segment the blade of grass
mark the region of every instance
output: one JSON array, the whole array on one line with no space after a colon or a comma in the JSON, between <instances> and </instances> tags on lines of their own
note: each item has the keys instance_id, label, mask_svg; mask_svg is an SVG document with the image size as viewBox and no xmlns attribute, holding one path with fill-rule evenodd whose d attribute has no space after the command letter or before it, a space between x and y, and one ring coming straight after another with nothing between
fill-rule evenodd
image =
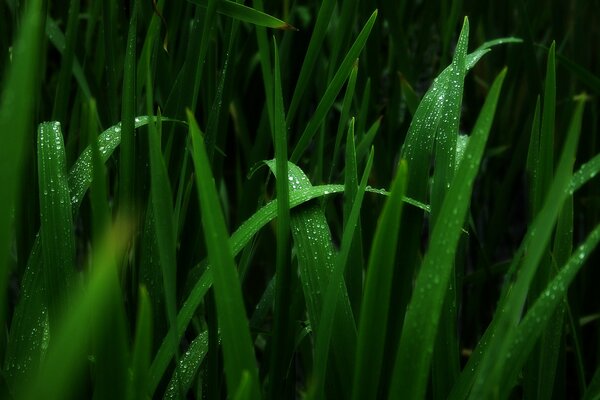
<instances>
[{"instance_id":1,"label":"blade of grass","mask_svg":"<svg viewBox=\"0 0 600 400\"><path fill-rule=\"evenodd\" d=\"M503 70L494 81L474 128L463 159L444 201L438 221L432 233L430 245L423 261L415 283L415 287L407 310L391 382L389 399L402 397L419 398L424 397L432 353L443 300L446 293L451 272L451 267L467 210L474 181L492 123L500 90L507 70Z\"/></svg>"},{"instance_id":2,"label":"blade of grass","mask_svg":"<svg viewBox=\"0 0 600 400\"><path fill-rule=\"evenodd\" d=\"M356 362L354 373L352 399L376 398L378 392L379 376L384 349L390 296L392 279L395 263L400 220L403 202L402 201L406 188L407 166L405 161L401 161L392 185L390 194L379 217L371 249L360 315Z\"/></svg>"},{"instance_id":3,"label":"blade of grass","mask_svg":"<svg viewBox=\"0 0 600 400\"><path fill-rule=\"evenodd\" d=\"M289 312L289 305L291 301L291 276L292 272L289 257L290 218L289 201L289 180L279 178L276 182L277 200L277 230L276 281L274 311L275 316L271 354L271 370L269 394L269 398L273 399L287 397L291 394L286 383L287 361L291 355L292 337L290 333L292 323ZM273 96L274 102L274 124L273 129L276 165L282 176L288 176L287 141L287 132L281 85L281 77L279 55L275 39L273 39L274 67L274 92Z\"/></svg>"},{"instance_id":4,"label":"blade of grass","mask_svg":"<svg viewBox=\"0 0 600 400\"><path fill-rule=\"evenodd\" d=\"M519 273L515 282L506 289L507 297L499 307L493 321L494 333L477 369L477 373L470 396L472 398L481 398L498 391L503 363L498 363L498 355L506 355L509 344L521 315L530 284L535 274L548 242L555 222L562 205L568 194L568 188L572 175L570 166L573 162L581 127L581 121L583 113L583 103L579 102L569 127L567 137L553 183L549 190L543 206L530 227L519 249L519 253L523 254L523 261L518 257L514 258L509 271L515 271L519 264Z\"/></svg>"},{"instance_id":5,"label":"blade of grass","mask_svg":"<svg viewBox=\"0 0 600 400\"><path fill-rule=\"evenodd\" d=\"M72 216L66 170L66 156L59 122L49 122L40 124L38 131L38 162L41 228L40 232L43 260L43 272L48 304L48 311L50 331L56 328L64 309L69 309L71 305L70 297L74 282L74 271L75 246Z\"/></svg>"},{"instance_id":6,"label":"blade of grass","mask_svg":"<svg viewBox=\"0 0 600 400\"><path fill-rule=\"evenodd\" d=\"M287 125L291 127L302 98L307 89L309 81L314 70L318 57L320 51L334 10L336 2L335 0L324 0L320 5L315 24L313 28L310 41L301 67L287 115Z\"/></svg>"},{"instance_id":7,"label":"blade of grass","mask_svg":"<svg viewBox=\"0 0 600 400\"><path fill-rule=\"evenodd\" d=\"M119 164L119 207L122 212L129 214L133 217L134 207L136 192L136 170L135 155L136 151L134 131L135 123L134 119L136 102L135 95L136 49L137 11L137 0L133 0L132 14L128 30L123 78L123 89L121 119L121 144Z\"/></svg>"},{"instance_id":8,"label":"blade of grass","mask_svg":"<svg viewBox=\"0 0 600 400\"><path fill-rule=\"evenodd\" d=\"M326 379L326 369L330 344L332 337L333 323L336 311L336 300L339 288L343 285L343 277L350 252L350 249L360 214L360 211L368 179L371 171L374 154L372 149L369 157L358 188L355 193L354 200L342 238L342 246L335 260L334 268L331 272L329 282L326 287L325 299L321 312L317 333L313 370L314 387L312 397L318 398L322 398L324 394L324 387ZM351 128L348 134L353 135Z\"/></svg>"},{"instance_id":9,"label":"blade of grass","mask_svg":"<svg viewBox=\"0 0 600 400\"><path fill-rule=\"evenodd\" d=\"M194 149L193 156L196 174L197 188L201 206L203 229L213 273L215 289L215 297L222 338L227 384L230 393L234 393L240 384L243 371L247 371L251 377L251 398L259 398L259 383L255 359L239 281L237 275L230 245L227 240L228 236L217 192L212 176L200 130L189 110L188 119Z\"/></svg>"},{"instance_id":10,"label":"blade of grass","mask_svg":"<svg viewBox=\"0 0 600 400\"><path fill-rule=\"evenodd\" d=\"M119 287L117 272L117 264L124 250L123 246L129 239L130 226L120 220L108 233L100 248L94 253L92 264L92 273L86 290L78 293L73 303L73 308L58 325L53 334L53 342L38 374L21 389L22 399L36 399L43 398L51 400L68 398L71 394L73 376L84 366L88 356L87 348L88 344L87 338L100 329L107 322L101 318L106 316L111 304L111 297ZM95 315L100 318L89 318Z\"/></svg>"},{"instance_id":11,"label":"blade of grass","mask_svg":"<svg viewBox=\"0 0 600 400\"><path fill-rule=\"evenodd\" d=\"M147 387L149 375L151 351L152 345L152 313L150 300L147 289L143 286L139 288L138 301L138 307L136 325L131 360L131 368L132 376L129 388L128 399L133 400L143 398L148 394Z\"/></svg>"},{"instance_id":12,"label":"blade of grass","mask_svg":"<svg viewBox=\"0 0 600 400\"><path fill-rule=\"evenodd\" d=\"M17 194L20 186L19 178L22 174L26 145L32 140L33 121L32 116L38 95L39 69L41 54L41 32L43 25L41 2L37 0L30 3L27 11L24 15L21 29L15 41L11 66L7 68L6 76L2 77L2 91L0 101L0 138L3 144L0 148L0 184L2 191L0 198L0 292L4 294L0 298L0 324L4 326L6 314L6 292L9 269L9 254L11 235L11 222Z\"/></svg>"},{"instance_id":13,"label":"blade of grass","mask_svg":"<svg viewBox=\"0 0 600 400\"><path fill-rule=\"evenodd\" d=\"M306 149L310 141L322 123L326 114L329 110L353 67L355 61L365 45L377 17L377 11L374 11L370 18L365 24L363 28L342 62L340 66L329 84L314 113L300 137L290 158L291 162L297 162ZM290 114L288 112L288 120Z\"/></svg>"},{"instance_id":14,"label":"blade of grass","mask_svg":"<svg viewBox=\"0 0 600 400\"><path fill-rule=\"evenodd\" d=\"M503 388L506 395L516 380L521 369L530 355L538 338L544 333L547 326L556 316L555 312L565 301L568 288L578 272L587 260L600 241L600 225L597 225L585 240L562 267L554 278L550 280L546 288L536 300L516 329L516 331L512 337L510 347L505 359L500 363L504 364ZM553 377L549 377L546 382L550 385L546 390L551 390L553 386Z\"/></svg>"},{"instance_id":15,"label":"blade of grass","mask_svg":"<svg viewBox=\"0 0 600 400\"><path fill-rule=\"evenodd\" d=\"M456 158L459 133L459 124L461 113L464 82L466 71L465 63L466 59L469 35L469 19L465 17L453 60L451 66L452 71L450 77L435 142L434 167L433 181L431 189L431 200L430 231L433 231L445 197L452 181L458 162ZM459 372L459 354L457 334L458 330L457 325L456 273L452 261L450 277L441 313L432 364L433 393L436 398L446 398Z\"/></svg>"},{"instance_id":16,"label":"blade of grass","mask_svg":"<svg viewBox=\"0 0 600 400\"><path fill-rule=\"evenodd\" d=\"M293 26L285 22L263 12L244 5L227 0L218 0L216 11L221 14L241 21L250 23L255 25L269 28L289 30L289 29L296 30ZM187 0L202 7L207 8L212 0Z\"/></svg>"},{"instance_id":17,"label":"blade of grass","mask_svg":"<svg viewBox=\"0 0 600 400\"><path fill-rule=\"evenodd\" d=\"M186 394L190 389L193 379L197 372L208 350L208 336L206 331L199 334L191 343L179 362L167 387L163 399L178 399L181 393ZM180 393L180 386L182 388Z\"/></svg>"}]
</instances>

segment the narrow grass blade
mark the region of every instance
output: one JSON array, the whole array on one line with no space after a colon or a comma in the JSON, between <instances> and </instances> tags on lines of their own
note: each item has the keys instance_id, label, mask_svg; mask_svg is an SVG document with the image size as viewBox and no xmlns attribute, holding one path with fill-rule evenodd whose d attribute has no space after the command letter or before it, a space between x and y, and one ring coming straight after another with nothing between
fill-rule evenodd
<instances>
[{"instance_id":1,"label":"narrow grass blade","mask_svg":"<svg viewBox=\"0 0 600 400\"><path fill-rule=\"evenodd\" d=\"M596 400L600 399L600 367L598 367L595 372L591 381L583 397L583 400Z\"/></svg>"},{"instance_id":2,"label":"narrow grass blade","mask_svg":"<svg viewBox=\"0 0 600 400\"><path fill-rule=\"evenodd\" d=\"M286 381L287 361L291 355L291 348L293 344L290 333L292 323L289 312L289 305L291 301L291 279L292 269L290 263L289 245L290 229L289 188L289 180L279 178L276 182L277 198L277 228L276 283L274 308L275 314L273 337L273 344L271 350L271 369L269 398L273 399L287 397L285 393ZM274 63L274 125L273 129L275 154L277 169L284 176L288 176L287 141L287 133L281 84L281 75L278 50L275 39L273 43Z\"/></svg>"},{"instance_id":3,"label":"narrow grass blade","mask_svg":"<svg viewBox=\"0 0 600 400\"><path fill-rule=\"evenodd\" d=\"M71 306L69 297L73 288L75 267L74 261L75 255L75 246L72 215L66 169L66 156L59 122L50 122L41 124L38 131L38 162L41 223L40 235L42 244L43 264L43 270L48 306L50 330L55 329L63 313L63 309Z\"/></svg>"},{"instance_id":4,"label":"narrow grass blade","mask_svg":"<svg viewBox=\"0 0 600 400\"><path fill-rule=\"evenodd\" d=\"M69 96L75 49L75 40L77 35L80 5L80 0L71 0L69 7L68 16L65 39L65 46L62 55L61 66L52 115L53 120L66 123L66 113L70 96Z\"/></svg>"},{"instance_id":5,"label":"narrow grass blade","mask_svg":"<svg viewBox=\"0 0 600 400\"><path fill-rule=\"evenodd\" d=\"M424 396L441 308L452 270L452 264L466 213L474 181L492 123L500 91L506 70L499 74L491 88L476 123L463 159L444 201L438 221L432 233L430 244L417 277L405 319L391 382L389 397L391 399L403 396L410 398L420 398Z\"/></svg>"},{"instance_id":6,"label":"narrow grass blade","mask_svg":"<svg viewBox=\"0 0 600 400\"><path fill-rule=\"evenodd\" d=\"M152 313L150 300L147 289L142 286L139 290L137 315L131 360L131 370L132 376L127 399L132 400L144 398L148 393L147 389L148 383L152 342Z\"/></svg>"},{"instance_id":7,"label":"narrow grass blade","mask_svg":"<svg viewBox=\"0 0 600 400\"><path fill-rule=\"evenodd\" d=\"M579 169L575 172L572 178L569 190L571 194L576 191L589 181L598 175L600 171L600 154L598 154L587 162L581 165Z\"/></svg>"},{"instance_id":8,"label":"narrow grass blade","mask_svg":"<svg viewBox=\"0 0 600 400\"><path fill-rule=\"evenodd\" d=\"M367 182L372 168L374 151L372 150L363 173L360 184L354 196L354 200L342 238L342 246L336 258L333 271L331 271L329 282L326 288L325 298L321 313L317 334L315 350L313 370L314 379L316 382L313 395L317 398L322 398L324 394L325 375L334 320L336 309L336 300L339 288L343 286L343 277L347 263L349 254L359 217Z\"/></svg>"},{"instance_id":9,"label":"narrow grass blade","mask_svg":"<svg viewBox=\"0 0 600 400\"><path fill-rule=\"evenodd\" d=\"M151 189L151 203L153 219L155 226L156 241L163 282L166 310L169 324L173 329L177 328L176 320L177 312L176 295L177 291L176 272L177 265L176 258L176 247L173 217L172 194L167 169L162 154L160 140L155 126L151 122L149 132L150 179ZM171 344L175 351L178 347L178 342L174 340Z\"/></svg>"},{"instance_id":10,"label":"narrow grass blade","mask_svg":"<svg viewBox=\"0 0 600 400\"><path fill-rule=\"evenodd\" d=\"M91 277L85 291L80 291L75 298L71 312L65 315L53 333L53 342L38 374L21 389L22 395L18 398L29 399L37 399L42 398L51 400L69 398L72 394L73 380L84 367L88 357L88 338L101 329L107 322L104 318L111 309L111 296L115 293L113 289L120 290L117 275L117 264L124 250L124 245L129 239L130 226L121 221L108 231L105 239L93 256Z\"/></svg>"},{"instance_id":11,"label":"narrow grass blade","mask_svg":"<svg viewBox=\"0 0 600 400\"><path fill-rule=\"evenodd\" d=\"M471 393L470 398L476 399L490 395L499 390L501 376L503 364L498 362L498 355L506 355L510 341L521 315L521 311L526 299L529 288L552 233L554 224L564 201L568 194L569 183L572 178L571 169L581 128L581 123L583 112L583 103L579 102L573 115L559 164L556 170L556 175L547 195L543 206L530 227L518 252L524 255L522 261L518 254L514 258L509 273L519 267L519 273L516 280L507 290L507 298L503 300L493 321L494 327L494 334L480 363Z\"/></svg>"},{"instance_id":12,"label":"narrow grass blade","mask_svg":"<svg viewBox=\"0 0 600 400\"><path fill-rule=\"evenodd\" d=\"M362 295L363 277L363 259L362 232L361 222L359 217L357 223L349 255L345 272L345 279L349 297L355 319L358 320ZM346 144L345 164L344 173L344 226L347 226L355 197L359 187L358 176L358 171L354 138L354 118L351 118L348 130Z\"/></svg>"},{"instance_id":13,"label":"narrow grass blade","mask_svg":"<svg viewBox=\"0 0 600 400\"><path fill-rule=\"evenodd\" d=\"M287 115L287 121L288 125L292 124L301 101L308 86L309 81L318 58L319 52L321 51L326 32L328 27L336 4L336 0L324 0L320 5L315 24L312 31L311 37L298 78Z\"/></svg>"},{"instance_id":14,"label":"narrow grass blade","mask_svg":"<svg viewBox=\"0 0 600 400\"><path fill-rule=\"evenodd\" d=\"M217 6L216 11L219 13L238 20L256 25L274 29L295 30L293 26L272 16L247 6L227 0L216 1ZM204 8L208 7L211 0L187 0Z\"/></svg>"},{"instance_id":15,"label":"narrow grass blade","mask_svg":"<svg viewBox=\"0 0 600 400\"><path fill-rule=\"evenodd\" d=\"M358 144L356 148L356 156L357 162L361 162L366 157L381 124L381 118L378 118L371 126L367 131L361 140Z\"/></svg>"},{"instance_id":16,"label":"narrow grass blade","mask_svg":"<svg viewBox=\"0 0 600 400\"><path fill-rule=\"evenodd\" d=\"M325 295L334 267L334 250L328 223L320 206L313 203L292 211L291 216L291 222L292 234L297 253L301 282L309 318L313 331L318 333L325 300ZM354 350L356 346L356 328L343 280L336 299L335 314L333 324L332 343L336 375L340 382L344 382L351 376L354 360ZM290 207L295 192L307 189L312 186L307 176L294 163L288 164L290 187ZM273 161L267 161L269 167L280 180L282 175L278 175ZM349 396L349 388L341 388L348 390L345 394Z\"/></svg>"},{"instance_id":17,"label":"narrow grass blade","mask_svg":"<svg viewBox=\"0 0 600 400\"><path fill-rule=\"evenodd\" d=\"M0 187L2 187L2 196L0 196L0 290L3 294L0 298L0 324L4 327L6 307L6 288L9 271L9 254L11 235L11 222L23 167L26 144L32 141L33 121L32 117L38 95L39 69L41 57L41 32L43 24L41 1L37 0L30 3L23 19L20 33L15 40L12 65L7 70L6 76L2 77L2 89L0 101L0 139L3 144L0 148Z\"/></svg>"},{"instance_id":18,"label":"narrow grass blade","mask_svg":"<svg viewBox=\"0 0 600 400\"><path fill-rule=\"evenodd\" d=\"M600 226L596 226L586 239L560 269L556 276L549 282L547 287L532 305L512 336L509 350L500 362L504 369L504 375L502 379L504 392L508 395L508 391L515 382L522 367L529 356L537 340L545 331L546 326L556 316L555 312L564 301L569 287L578 272L587 260L600 241ZM546 380L540 380L540 383L545 382L550 385L547 389L552 389L553 377Z\"/></svg>"},{"instance_id":19,"label":"narrow grass blade","mask_svg":"<svg viewBox=\"0 0 600 400\"><path fill-rule=\"evenodd\" d=\"M230 393L235 393L241 381L243 371L247 371L251 377L251 398L259 398L259 385L257 369L239 282L237 276L231 247L228 242L228 236L217 192L211 172L200 131L191 113L188 110L188 118L194 151L193 156L196 174L197 186L201 207L203 229L214 279L216 304L223 343L223 348L227 383Z\"/></svg>"},{"instance_id":20,"label":"narrow grass blade","mask_svg":"<svg viewBox=\"0 0 600 400\"><path fill-rule=\"evenodd\" d=\"M291 162L297 162L306 149L310 141L323 121L327 112L329 111L343 84L346 80L353 66L355 61L365 45L377 17L377 11L375 11L368 20L342 62L336 73L329 84L314 113L303 132L290 158Z\"/></svg>"},{"instance_id":21,"label":"narrow grass blade","mask_svg":"<svg viewBox=\"0 0 600 400\"><path fill-rule=\"evenodd\" d=\"M122 127L120 156L119 163L119 207L122 212L133 215L133 209L135 201L136 186L135 139L134 133L135 121L134 121L136 101L135 96L136 48L137 12L137 0L133 2L132 14L129 26L126 47L125 62L123 76L123 87L121 121Z\"/></svg>"},{"instance_id":22,"label":"narrow grass blade","mask_svg":"<svg viewBox=\"0 0 600 400\"><path fill-rule=\"evenodd\" d=\"M391 193L384 206L382 213L380 214L371 249L360 315L356 362L354 372L352 398L356 399L373 398L377 397L379 380L379 375L384 349L392 279L395 265L398 234L403 202L402 201L406 188L407 167L405 161L400 161L391 189Z\"/></svg>"}]
</instances>

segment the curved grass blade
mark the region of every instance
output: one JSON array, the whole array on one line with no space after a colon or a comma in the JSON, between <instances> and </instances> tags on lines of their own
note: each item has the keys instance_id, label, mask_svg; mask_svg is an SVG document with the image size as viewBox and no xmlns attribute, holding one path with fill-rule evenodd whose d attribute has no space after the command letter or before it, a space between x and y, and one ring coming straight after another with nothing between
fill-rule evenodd
<instances>
[{"instance_id":1,"label":"curved grass blade","mask_svg":"<svg viewBox=\"0 0 600 400\"><path fill-rule=\"evenodd\" d=\"M500 90L507 70L503 70L494 81L476 123L464 156L445 199L436 225L431 236L430 245L421 266L405 318L391 382L389 399L402 397L413 398L422 398L425 393L431 358L442 305L452 270L452 265L462 226L465 218L474 181L492 123Z\"/></svg>"},{"instance_id":2,"label":"curved grass blade","mask_svg":"<svg viewBox=\"0 0 600 400\"><path fill-rule=\"evenodd\" d=\"M329 111L343 84L349 75L358 56L364 47L377 17L377 9L365 24L363 28L342 62L340 66L329 84L314 113L303 132L290 158L293 163L297 162L308 146L310 141L323 121L327 112Z\"/></svg>"},{"instance_id":3,"label":"curved grass blade","mask_svg":"<svg viewBox=\"0 0 600 400\"><path fill-rule=\"evenodd\" d=\"M530 227L510 268L509 274L519 266L519 273L515 282L506 289L506 299L502 299L497 312L492 322L493 330L490 341L478 367L470 398L477 399L491 395L499 390L500 381L502 372L502 364L497 362L498 356L507 354L511 338L517 326L530 286L553 230L554 224L564 201L568 194L569 184L572 178L571 167L574 160L580 131L583 112L583 102L579 101L572 118L559 164L556 170L556 174L547 195L543 206Z\"/></svg>"},{"instance_id":4,"label":"curved grass blade","mask_svg":"<svg viewBox=\"0 0 600 400\"><path fill-rule=\"evenodd\" d=\"M188 118L194 151L193 156L195 168L198 193L200 201L202 217L202 223L213 277L217 310L222 339L227 385L230 393L235 393L241 381L243 372L247 371L250 375L250 387L251 398L256 399L260 398L259 389L258 373L239 281L237 275L231 247L228 241L228 235L217 192L200 131L189 109Z\"/></svg>"},{"instance_id":5,"label":"curved grass blade","mask_svg":"<svg viewBox=\"0 0 600 400\"><path fill-rule=\"evenodd\" d=\"M295 27L285 22L265 13L244 5L227 0L220 0L215 2L217 6L216 11L221 14L241 21L268 28L290 30L297 30ZM204 8L208 7L211 0L187 0Z\"/></svg>"},{"instance_id":6,"label":"curved grass blade","mask_svg":"<svg viewBox=\"0 0 600 400\"><path fill-rule=\"evenodd\" d=\"M382 212L379 217L371 249L360 315L356 362L354 373L352 399L376 398L378 393L379 375L384 352L385 338L387 327L388 310L390 306L390 296L392 279L395 265L398 235L403 202L402 201L406 188L407 167L406 162L402 160L399 164L398 169L391 188L391 193L385 204Z\"/></svg>"},{"instance_id":7,"label":"curved grass blade","mask_svg":"<svg viewBox=\"0 0 600 400\"><path fill-rule=\"evenodd\" d=\"M38 132L38 163L41 225L40 232L43 260L43 272L46 290L50 331L56 328L59 320L63 316L63 311L71 306L69 297L73 288L75 248L72 214L69 199L69 190L66 172L66 156L59 122L49 122L40 124Z\"/></svg>"}]
</instances>

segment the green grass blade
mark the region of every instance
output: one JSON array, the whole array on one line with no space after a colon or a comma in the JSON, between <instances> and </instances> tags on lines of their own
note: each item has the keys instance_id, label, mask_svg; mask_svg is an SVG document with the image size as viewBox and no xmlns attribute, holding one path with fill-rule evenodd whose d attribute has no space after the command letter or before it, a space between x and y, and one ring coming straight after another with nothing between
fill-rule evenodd
<instances>
[{"instance_id":1,"label":"green grass blade","mask_svg":"<svg viewBox=\"0 0 600 400\"><path fill-rule=\"evenodd\" d=\"M451 66L452 72L449 79L447 92L435 141L434 164L434 172L431 193L430 231L433 231L446 194L454 176L458 164L457 153L464 81L466 73L466 59L469 35L469 22L465 16L463 25ZM450 278L442 309L433 357L432 368L433 392L435 397L446 398L459 372L459 354L457 332L457 323L456 274L452 262Z\"/></svg>"},{"instance_id":2,"label":"green grass blade","mask_svg":"<svg viewBox=\"0 0 600 400\"><path fill-rule=\"evenodd\" d=\"M314 113L299 139L290 158L291 162L297 162L306 149L310 141L323 121L327 112L329 111L343 84L349 75L353 67L355 61L365 45L377 17L377 11L375 11L368 20L342 62L340 66L329 84Z\"/></svg>"},{"instance_id":3,"label":"green grass blade","mask_svg":"<svg viewBox=\"0 0 600 400\"><path fill-rule=\"evenodd\" d=\"M581 123L583 112L583 103L579 102L572 118L559 164L556 170L556 174L543 206L530 227L521 245L519 252L525 251L521 262L519 257L514 257L510 270L515 270L520 263L519 272L516 280L507 290L507 297L499 307L493 322L494 326L493 340L488 344L486 352L481 361L470 397L475 399L484 397L498 391L502 372L502 364L497 362L498 355L503 355L507 353L510 341L521 315L521 311L524 304L537 267L543 255L553 230L554 224L564 201L568 194L569 183L572 178L571 169L581 128Z\"/></svg>"},{"instance_id":4,"label":"green grass blade","mask_svg":"<svg viewBox=\"0 0 600 400\"><path fill-rule=\"evenodd\" d=\"M43 262L43 271L48 304L50 330L56 327L65 307L71 306L69 297L74 284L74 271L75 246L72 215L66 169L66 156L59 122L49 122L40 124L38 132L38 162L41 224L40 234L42 246Z\"/></svg>"},{"instance_id":5,"label":"green grass blade","mask_svg":"<svg viewBox=\"0 0 600 400\"><path fill-rule=\"evenodd\" d=\"M192 115L188 111L188 117L194 150L193 155L196 174L197 188L201 206L203 229L212 269L215 288L215 297L222 339L227 383L230 393L235 393L240 383L243 371L248 371L251 377L251 387L252 398L259 398L259 384L255 358L251 340L239 281L237 275L231 247L228 242L228 235L217 192L208 161L201 133Z\"/></svg>"},{"instance_id":6,"label":"green grass blade","mask_svg":"<svg viewBox=\"0 0 600 400\"><path fill-rule=\"evenodd\" d=\"M590 180L594 178L600 171L600 154L598 154L582 165L574 174L569 189L570 193L574 193L576 191L580 188Z\"/></svg>"},{"instance_id":7,"label":"green grass blade","mask_svg":"<svg viewBox=\"0 0 600 400\"><path fill-rule=\"evenodd\" d=\"M345 274L345 279L349 297L355 319L358 320L362 295L363 277L363 260L362 231L361 222L359 217L349 254ZM358 177L358 171L354 138L354 118L352 118L348 129L346 145L344 176L344 226L347 226L352 209L353 203L355 197L359 186Z\"/></svg>"},{"instance_id":8,"label":"green grass blade","mask_svg":"<svg viewBox=\"0 0 600 400\"><path fill-rule=\"evenodd\" d=\"M391 193L385 204L379 219L370 253L363 299L361 307L356 362L354 373L352 399L376 398L378 392L379 374L384 351L385 337L387 330L387 321L392 280L395 264L398 235L403 202L402 201L406 188L407 167L405 161L400 161L391 189Z\"/></svg>"},{"instance_id":9,"label":"green grass blade","mask_svg":"<svg viewBox=\"0 0 600 400\"><path fill-rule=\"evenodd\" d=\"M247 6L227 0L216 1L217 6L216 11L219 13L238 20L256 25L274 29L295 30L295 28L289 24L270 15ZM211 0L187 0L202 7L207 8Z\"/></svg>"},{"instance_id":10,"label":"green grass blade","mask_svg":"<svg viewBox=\"0 0 600 400\"><path fill-rule=\"evenodd\" d=\"M46 19L45 32L50 42L63 56L66 51L66 37L60 29L56 21L49 17ZM86 100L90 100L92 96L88 81L81 65L75 54L73 54L72 67L72 71L70 71L77 82L82 93Z\"/></svg>"},{"instance_id":11,"label":"green grass blade","mask_svg":"<svg viewBox=\"0 0 600 400\"><path fill-rule=\"evenodd\" d=\"M506 70L495 79L476 123L463 159L444 201L438 221L432 233L429 248L422 263L421 269L417 276L414 291L407 310L391 382L389 398L398 398L403 395L409 398L422 398L425 392L433 348L441 309L448 286L457 244L462 232L461 228L465 218L474 181L492 123L498 98Z\"/></svg>"},{"instance_id":12,"label":"green grass blade","mask_svg":"<svg viewBox=\"0 0 600 400\"><path fill-rule=\"evenodd\" d=\"M302 98L308 87L308 84L317 61L319 53L322 49L322 45L336 4L336 0L324 0L320 5L315 24L312 32L311 37L296 84L288 112L287 117L287 124L291 125L295 117Z\"/></svg>"},{"instance_id":13,"label":"green grass blade","mask_svg":"<svg viewBox=\"0 0 600 400\"><path fill-rule=\"evenodd\" d=\"M371 147L376 134L378 133L381 122L381 118L378 118L371 126L364 135L360 142L358 144L356 148L356 156L357 162L362 161L367 155L370 147Z\"/></svg>"},{"instance_id":14,"label":"green grass blade","mask_svg":"<svg viewBox=\"0 0 600 400\"><path fill-rule=\"evenodd\" d=\"M142 286L139 290L137 315L131 360L131 370L132 376L128 396L128 400L133 400L143 398L148 394L147 390L149 374L152 343L152 313L150 300L147 289Z\"/></svg>"},{"instance_id":15,"label":"green grass blade","mask_svg":"<svg viewBox=\"0 0 600 400\"><path fill-rule=\"evenodd\" d=\"M137 1L133 2L132 14L128 30L123 78L123 87L121 121L121 145L119 163L119 207L121 211L131 215L133 218L133 209L135 201L136 173L136 164L135 160L136 154L134 130L135 124L134 120L136 103L135 95L136 49L137 11Z\"/></svg>"},{"instance_id":16,"label":"green grass blade","mask_svg":"<svg viewBox=\"0 0 600 400\"><path fill-rule=\"evenodd\" d=\"M600 399L600 367L598 367L583 397L583 400L596 400Z\"/></svg>"},{"instance_id":17,"label":"green grass blade","mask_svg":"<svg viewBox=\"0 0 600 400\"><path fill-rule=\"evenodd\" d=\"M271 361L270 391L268 397L274 399L286 397L287 366L293 344L290 332L292 324L289 308L291 301L291 279L292 269L290 263L289 239L290 235L289 184L288 179L278 179L276 183L277 201L277 228L276 281L274 311L275 315ZM275 39L273 43L274 63L274 107L274 125L273 129L276 165L278 169L284 176L288 176L287 141L287 132L281 84L281 76L279 56Z\"/></svg>"},{"instance_id":18,"label":"green grass blade","mask_svg":"<svg viewBox=\"0 0 600 400\"><path fill-rule=\"evenodd\" d=\"M313 374L316 382L313 395L317 398L322 398L325 384L325 375L334 320L336 309L336 299L338 296L338 291L343 283L343 277L348 260L353 239L360 214L360 211L368 179L372 168L374 151L372 150L363 173L360 184L355 194L353 204L344 231L342 238L342 246L335 260L334 269L331 273L328 284L326 288L325 299L322 309L318 327L315 350L315 358L313 368ZM349 130L349 135L353 135L352 130Z\"/></svg>"},{"instance_id":19,"label":"green grass blade","mask_svg":"<svg viewBox=\"0 0 600 400\"><path fill-rule=\"evenodd\" d=\"M529 356L537 340L544 332L548 324L556 316L555 312L565 301L568 288L578 272L587 260L600 241L600 225L595 227L582 244L576 250L550 282L540 297L536 299L534 303L518 326L512 338L512 342L504 360L499 360L504 366L504 376L502 380L505 390L511 388L525 362ZM553 378L549 376L547 380L539 380L550 385L546 390L552 390Z\"/></svg>"},{"instance_id":20,"label":"green grass blade","mask_svg":"<svg viewBox=\"0 0 600 400\"><path fill-rule=\"evenodd\" d=\"M0 324L4 325L6 313L6 298L5 294L9 272L9 254L11 235L11 222L20 183L26 148L26 144L32 140L33 121L32 116L38 95L39 68L41 57L41 31L43 24L41 1L32 1L24 15L20 32L15 39L12 64L7 70L6 76L2 76L2 89L0 101L0 138L3 144L0 148L0 184L2 191L0 198L0 290L3 294L0 301Z\"/></svg>"},{"instance_id":21,"label":"green grass blade","mask_svg":"<svg viewBox=\"0 0 600 400\"><path fill-rule=\"evenodd\" d=\"M65 46L62 55L61 66L52 115L52 119L56 121L61 121L64 125L66 122L66 113L68 104L75 49L75 41L77 34L80 5L80 0L70 0L65 39Z\"/></svg>"},{"instance_id":22,"label":"green grass blade","mask_svg":"<svg viewBox=\"0 0 600 400\"><path fill-rule=\"evenodd\" d=\"M104 241L92 258L92 272L85 291L80 291L73 301L73 306L70 312L64 316L53 333L52 343L41 367L39 373L22 388L19 398L28 399L58 399L70 398L72 386L72 379L83 369L88 358L88 338L106 326L107 322L106 318L111 309L114 292L120 290L117 275L117 264L124 251L123 244L129 240L130 227L121 222L110 229Z\"/></svg>"}]
</instances>

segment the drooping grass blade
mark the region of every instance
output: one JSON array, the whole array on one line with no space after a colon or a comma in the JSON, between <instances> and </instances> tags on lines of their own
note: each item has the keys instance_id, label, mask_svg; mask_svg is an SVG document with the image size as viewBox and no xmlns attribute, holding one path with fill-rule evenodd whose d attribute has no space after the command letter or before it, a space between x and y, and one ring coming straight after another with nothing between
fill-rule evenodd
<instances>
[{"instance_id":1,"label":"drooping grass blade","mask_svg":"<svg viewBox=\"0 0 600 400\"><path fill-rule=\"evenodd\" d=\"M252 24L269 28L290 30L288 29L296 29L287 23L267 14L247 6L227 0L220 0L215 2L217 5L216 11L219 13L241 21L247 22ZM187 0L204 8L208 7L211 0Z\"/></svg>"}]
</instances>

